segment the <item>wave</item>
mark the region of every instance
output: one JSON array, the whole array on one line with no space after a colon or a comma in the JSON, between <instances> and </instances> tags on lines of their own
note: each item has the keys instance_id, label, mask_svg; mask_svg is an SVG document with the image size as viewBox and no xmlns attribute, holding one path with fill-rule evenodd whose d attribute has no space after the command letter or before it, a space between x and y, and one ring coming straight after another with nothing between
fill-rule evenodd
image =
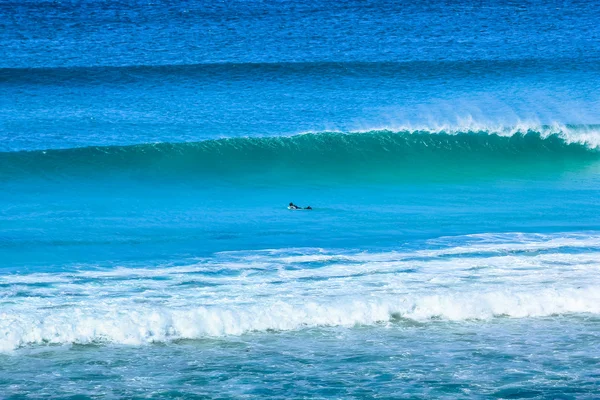
<instances>
[{"instance_id":1,"label":"wave","mask_svg":"<svg viewBox=\"0 0 600 400\"><path fill-rule=\"evenodd\" d=\"M316 327L351 327L355 326L394 323L404 320L423 322L434 320L461 321L468 320L487 320L500 317L506 318L541 317L578 313L600 313L600 287L549 289L533 292L495 291L476 293L452 293L377 299L373 297L328 303L310 301L300 305L279 301L259 306L215 307L200 307L184 309L167 308L108 306L100 308L70 307L66 309L41 310L24 313L0 313L0 351L10 351L26 345L39 344L83 344L101 342L135 345L184 339L197 339L238 335L252 332L285 331Z\"/></svg>"},{"instance_id":2,"label":"wave","mask_svg":"<svg viewBox=\"0 0 600 400\"><path fill-rule=\"evenodd\" d=\"M599 159L600 134L593 130L544 127L535 130L528 128L503 128L491 130L454 130L443 127L439 129L426 129L393 131L383 130L349 133L333 132L309 133L286 137L251 137L210 140L191 143L167 143L0 153L0 178L5 180L26 177L38 177L56 179L61 177L91 176L108 177L123 176L143 178L188 179L221 179L245 181L253 177L263 180L289 181L291 175L296 180L397 180L458 176L468 177L501 174L527 173L576 167Z\"/></svg>"},{"instance_id":3,"label":"wave","mask_svg":"<svg viewBox=\"0 0 600 400\"><path fill-rule=\"evenodd\" d=\"M260 62L238 63L226 62L183 64L148 64L113 66L77 66L6 68L0 67L0 84L42 84L49 85L83 83L95 84L105 82L129 83L151 79L188 79L193 80L206 79L231 80L269 76L273 79L291 79L308 76L322 77L324 75L337 77L341 76L360 77L409 77L413 79L429 79L443 75L451 75L456 78L471 76L485 77L495 76L499 73L539 74L541 69L568 72L580 71L593 72L598 71L600 67L595 57L584 57L578 56L577 59L567 58L538 58L495 60L468 60L402 61L398 62L384 61L362 62Z\"/></svg>"},{"instance_id":4,"label":"wave","mask_svg":"<svg viewBox=\"0 0 600 400\"><path fill-rule=\"evenodd\" d=\"M0 279L0 352L38 344L112 343L137 345L186 339L200 339L274 331L294 331L308 328L394 325L429 324L435 321L487 321L505 318L547 317L572 315L576 318L596 318L600 313L600 291L599 268L600 234L593 232L530 234L514 232L445 237L425 242L425 247L408 247L379 252L296 248L217 253L213 256L169 265L108 268L77 266L73 269L56 272L4 274Z\"/></svg>"}]
</instances>

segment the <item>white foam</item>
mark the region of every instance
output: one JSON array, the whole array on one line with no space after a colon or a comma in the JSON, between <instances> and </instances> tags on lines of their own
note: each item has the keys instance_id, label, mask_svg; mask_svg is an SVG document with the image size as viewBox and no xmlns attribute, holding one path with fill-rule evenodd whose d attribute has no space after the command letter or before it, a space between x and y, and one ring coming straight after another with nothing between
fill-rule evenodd
<instances>
[{"instance_id":1,"label":"white foam","mask_svg":"<svg viewBox=\"0 0 600 400\"><path fill-rule=\"evenodd\" d=\"M501 122L496 123L478 120L468 115L463 117L458 117L452 121L430 121L420 124L400 124L370 125L346 132L334 130L328 132L357 134L381 131L438 134L457 134L471 132L490 135L497 135L507 137L525 134L531 132L538 132L543 139L553 135L561 137L566 143L576 143L585 145L593 149L600 147L600 127L596 125L576 125L572 126L557 122L543 124L536 120L518 120L514 123L508 124ZM306 131L298 134L318 134L323 132L313 131Z\"/></svg>"},{"instance_id":2,"label":"white foam","mask_svg":"<svg viewBox=\"0 0 600 400\"><path fill-rule=\"evenodd\" d=\"M77 307L21 313L5 312L0 313L0 351L9 351L25 345L48 343L56 344L106 342L135 345L179 339L194 339L242 334L255 331L280 330L293 330L308 327L330 326L351 327L357 325L371 325L379 323L389 323L391 319L400 318L424 321L434 318L455 321L475 319L484 320L500 316L517 318L530 317L539 317L571 313L600 313L600 286L579 289L572 288L560 290L548 289L532 292L521 292L508 290L468 293L450 291L438 294L376 298L351 298L333 301L314 300L298 302L274 301L259 305L228 307L192 307L184 309L156 308L142 306L122 308L113 305Z\"/></svg>"},{"instance_id":3,"label":"white foam","mask_svg":"<svg viewBox=\"0 0 600 400\"><path fill-rule=\"evenodd\" d=\"M211 258L191 261L187 266L77 270L67 272L1 275L0 290L0 349L6 351L31 344L50 343L85 343L103 341L126 344L140 344L184 338L197 338L234 335L255 331L300 329L304 327L329 326L349 327L359 324L387 323L398 317L423 321L434 319L458 321L506 316L514 318L536 317L570 313L600 313L600 234L592 232L547 235L515 233L474 235L444 238L423 243L416 249L405 248L376 252L317 249L287 249L220 253Z\"/></svg>"}]
</instances>

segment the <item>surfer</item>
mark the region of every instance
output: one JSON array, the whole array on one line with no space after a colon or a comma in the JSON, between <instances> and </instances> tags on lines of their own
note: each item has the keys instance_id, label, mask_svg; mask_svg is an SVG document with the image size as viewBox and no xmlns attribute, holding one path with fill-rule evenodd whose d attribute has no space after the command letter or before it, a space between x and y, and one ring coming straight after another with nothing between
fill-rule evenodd
<instances>
[{"instance_id":1,"label":"surfer","mask_svg":"<svg viewBox=\"0 0 600 400\"><path fill-rule=\"evenodd\" d=\"M300 210L303 208L296 205L292 202L290 202L288 208L288 209L295 210ZM312 207L310 206L308 206L303 209L307 210L312 210Z\"/></svg>"}]
</instances>

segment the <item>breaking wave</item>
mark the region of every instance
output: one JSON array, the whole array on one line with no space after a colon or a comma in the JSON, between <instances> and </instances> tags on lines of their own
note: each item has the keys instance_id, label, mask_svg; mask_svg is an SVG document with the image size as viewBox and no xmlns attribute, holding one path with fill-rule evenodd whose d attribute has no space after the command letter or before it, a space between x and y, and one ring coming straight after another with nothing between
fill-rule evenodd
<instances>
[{"instance_id":1,"label":"breaking wave","mask_svg":"<svg viewBox=\"0 0 600 400\"><path fill-rule=\"evenodd\" d=\"M382 130L354 133L327 132L302 134L288 137L230 138L188 143L167 143L104 147L93 147L38 151L0 153L0 179L42 177L50 179L76 176L158 178L170 180L185 179L213 179L246 180L253 177L265 180L288 180L291 173L298 179L342 180L347 179L420 179L424 177L463 175L468 177L501 174L508 174L579 167L599 159L600 133L590 128L575 128L548 126L534 129L530 127L503 128L472 130L456 130L445 128L394 131Z\"/></svg>"},{"instance_id":2,"label":"breaking wave","mask_svg":"<svg viewBox=\"0 0 600 400\"><path fill-rule=\"evenodd\" d=\"M470 235L435 239L416 249L406 248L382 252L312 249L286 249L220 253L185 265L137 268L83 269L51 273L7 274L0 276L0 351L9 351L29 345L86 343L113 343L137 345L186 339L199 339L240 335L254 332L287 331L327 327L347 328L362 325L380 325L399 326L436 321L483 321L506 318L550 317L572 315L580 319L600 316L600 234L592 232L545 234L515 233Z\"/></svg>"},{"instance_id":3,"label":"breaking wave","mask_svg":"<svg viewBox=\"0 0 600 400\"><path fill-rule=\"evenodd\" d=\"M23 314L0 313L0 351L9 351L25 345L38 344L57 344L106 342L135 345L184 339L196 339L237 335L258 331L283 331L314 327L337 326L341 327L393 323L403 319L425 322L434 319L454 321L473 320L485 320L498 317L541 317L574 313L600 313L600 286L586 288L558 290L549 289L532 292L496 291L464 294L464 293L435 294L419 296L401 296L383 299L352 299L328 303L311 301L300 305L279 301L259 306L201 307L183 309L143 307L119 307L115 305L103 307L85 308L72 307L48 311Z\"/></svg>"}]
</instances>

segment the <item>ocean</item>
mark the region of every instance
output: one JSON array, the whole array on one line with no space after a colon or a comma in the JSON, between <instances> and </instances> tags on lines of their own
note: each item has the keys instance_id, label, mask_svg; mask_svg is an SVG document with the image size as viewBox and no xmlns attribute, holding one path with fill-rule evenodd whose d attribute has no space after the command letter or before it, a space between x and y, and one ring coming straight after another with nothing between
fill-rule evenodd
<instances>
[{"instance_id":1,"label":"ocean","mask_svg":"<svg viewBox=\"0 0 600 400\"><path fill-rule=\"evenodd\" d=\"M159 399L488 398L593 399L600 394L600 3L585 1L349 1L47 0L0 1L0 399ZM290 201L313 210L288 210Z\"/></svg>"}]
</instances>

